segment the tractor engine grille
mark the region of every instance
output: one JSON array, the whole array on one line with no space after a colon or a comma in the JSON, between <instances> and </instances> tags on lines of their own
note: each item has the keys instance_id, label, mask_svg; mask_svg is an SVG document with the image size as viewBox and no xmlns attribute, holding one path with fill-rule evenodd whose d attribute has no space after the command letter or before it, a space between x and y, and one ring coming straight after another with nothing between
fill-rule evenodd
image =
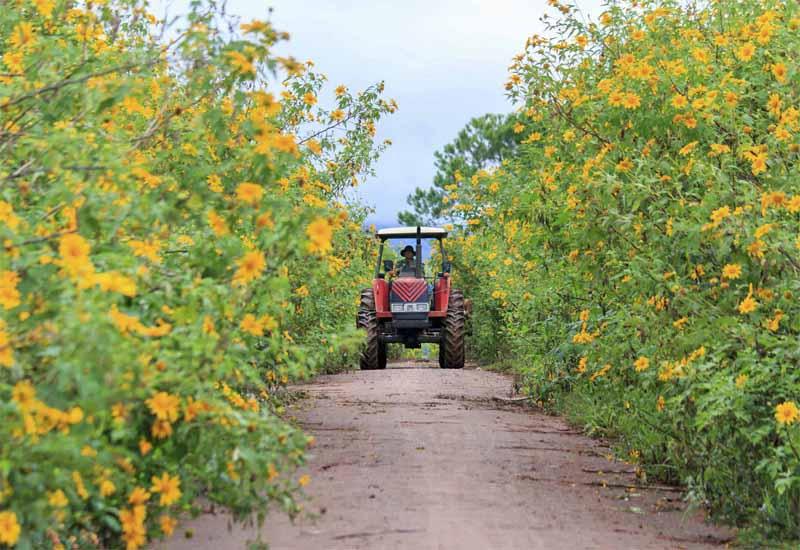
<instances>
[{"instance_id":1,"label":"tractor engine grille","mask_svg":"<svg viewBox=\"0 0 800 550\"><path fill-rule=\"evenodd\" d=\"M392 302L400 301L405 302L427 301L427 284L424 279L408 278L399 278L392 282L391 293L390 297Z\"/></svg>"}]
</instances>

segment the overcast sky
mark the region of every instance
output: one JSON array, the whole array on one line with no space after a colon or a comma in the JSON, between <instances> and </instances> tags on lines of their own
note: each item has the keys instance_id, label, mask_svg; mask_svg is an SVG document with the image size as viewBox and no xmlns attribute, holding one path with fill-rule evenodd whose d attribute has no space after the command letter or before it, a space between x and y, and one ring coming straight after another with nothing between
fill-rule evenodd
<instances>
[{"instance_id":1,"label":"overcast sky","mask_svg":"<svg viewBox=\"0 0 800 550\"><path fill-rule=\"evenodd\" d=\"M377 210L369 221L381 226L395 224L397 212L406 208L406 197L418 186L429 187L434 173L432 154L450 141L471 118L490 112L510 112L512 107L505 97L503 86L512 56L521 52L528 35L543 32L539 17L547 10L552 16L555 10L547 6L544 0L228 0L228 12L249 19L271 19L275 27L291 34L291 41L280 49L282 54L290 53L300 60L313 59L317 70L329 76L330 92L338 84L344 84L354 91L381 80L386 82L386 95L397 100L400 109L379 124L378 138L391 138L393 143L376 166L377 175L359 188L359 195ZM598 14L601 9L601 0L581 0L579 4L586 13ZM181 0L161 1L152 4L171 4L171 14L178 13Z\"/></svg>"}]
</instances>

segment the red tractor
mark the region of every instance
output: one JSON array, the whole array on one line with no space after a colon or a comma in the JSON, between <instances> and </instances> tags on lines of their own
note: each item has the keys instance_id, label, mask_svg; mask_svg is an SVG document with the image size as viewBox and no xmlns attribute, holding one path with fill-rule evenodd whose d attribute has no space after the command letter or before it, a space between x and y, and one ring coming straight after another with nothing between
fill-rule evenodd
<instances>
[{"instance_id":1,"label":"red tractor","mask_svg":"<svg viewBox=\"0 0 800 550\"><path fill-rule=\"evenodd\" d=\"M422 343L435 343L439 345L439 364L441 368L463 368L465 360L465 328L467 312L462 292L451 288L451 264L446 258L443 240L447 235L447 231L441 227L409 227L387 228L377 232L380 244L374 280L371 288L362 290L357 318L357 327L366 330L366 345L361 355L360 362L361 369L385 369L387 361L387 344L392 343L401 343L407 348L419 348ZM438 240L442 263L440 271L434 276L426 277L421 259L423 239ZM416 249L408 245L404 251L406 262L401 266L395 266L392 260L382 260L385 242L394 239L416 239ZM387 275L395 277L387 282Z\"/></svg>"}]
</instances>

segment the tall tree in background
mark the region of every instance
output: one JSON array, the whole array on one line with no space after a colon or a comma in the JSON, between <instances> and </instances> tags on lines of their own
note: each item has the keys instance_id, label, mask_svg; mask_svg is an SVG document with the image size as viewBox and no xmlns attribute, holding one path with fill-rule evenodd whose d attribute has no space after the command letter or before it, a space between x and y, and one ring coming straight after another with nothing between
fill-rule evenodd
<instances>
[{"instance_id":1,"label":"tall tree in background","mask_svg":"<svg viewBox=\"0 0 800 550\"><path fill-rule=\"evenodd\" d=\"M435 163L436 171L432 187L424 189L418 187L406 200L413 210L400 212L397 217L400 223L406 225L420 225L435 224L443 220L444 198L447 193L445 186L454 183L457 171L465 178L469 178L478 171L498 165L514 151L522 138L522 133L515 133L515 127L518 121L516 114L494 114L490 113L472 119L458 134L454 141L435 153Z\"/></svg>"}]
</instances>

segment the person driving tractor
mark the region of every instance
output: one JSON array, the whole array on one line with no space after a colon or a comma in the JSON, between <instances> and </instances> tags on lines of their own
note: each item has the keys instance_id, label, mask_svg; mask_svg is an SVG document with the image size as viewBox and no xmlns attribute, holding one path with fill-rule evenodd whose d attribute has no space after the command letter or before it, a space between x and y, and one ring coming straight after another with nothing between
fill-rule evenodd
<instances>
[{"instance_id":1,"label":"person driving tractor","mask_svg":"<svg viewBox=\"0 0 800 550\"><path fill-rule=\"evenodd\" d=\"M415 259L415 250L411 245L407 245L402 249L401 254L405 259L405 262L395 266L394 269L387 273L388 276L393 277L417 277L417 272Z\"/></svg>"}]
</instances>

